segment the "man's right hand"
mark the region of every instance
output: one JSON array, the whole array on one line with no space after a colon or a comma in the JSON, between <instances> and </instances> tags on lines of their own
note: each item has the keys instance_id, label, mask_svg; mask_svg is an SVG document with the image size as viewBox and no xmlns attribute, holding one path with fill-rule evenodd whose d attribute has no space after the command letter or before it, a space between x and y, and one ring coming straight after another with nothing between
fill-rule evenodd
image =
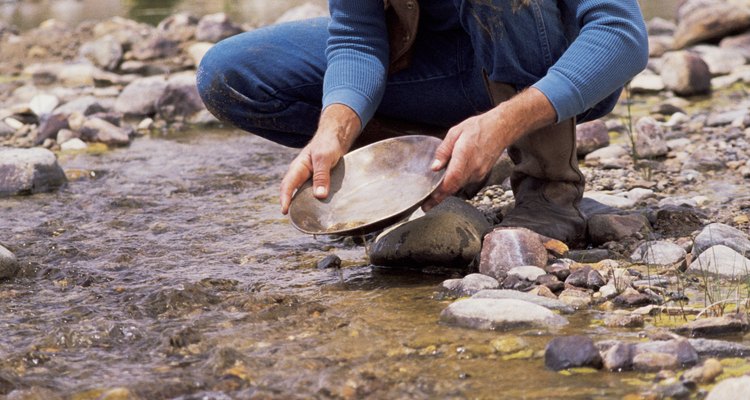
<instances>
[{"instance_id":1,"label":"man's right hand","mask_svg":"<svg viewBox=\"0 0 750 400\"><path fill-rule=\"evenodd\" d=\"M281 213L287 215L292 197L295 191L312 176L313 182L313 195L319 199L326 199L330 188L330 171L350 148L360 131L360 121L358 115L347 106L339 104L332 104L323 111L317 132L312 139L292 162L282 181L280 191Z\"/></svg>"}]
</instances>

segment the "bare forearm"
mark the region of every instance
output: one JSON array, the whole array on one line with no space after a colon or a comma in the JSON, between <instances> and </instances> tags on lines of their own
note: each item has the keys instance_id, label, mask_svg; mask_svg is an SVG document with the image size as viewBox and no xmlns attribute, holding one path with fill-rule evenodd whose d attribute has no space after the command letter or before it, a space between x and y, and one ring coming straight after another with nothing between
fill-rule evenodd
<instances>
[{"instance_id":1,"label":"bare forearm","mask_svg":"<svg viewBox=\"0 0 750 400\"><path fill-rule=\"evenodd\" d=\"M504 148L512 144L522 136L537 129L553 124L556 120L556 112L553 106L544 94L537 89L532 87L523 91L509 100L500 104L485 115L492 120L492 126L496 127L500 144Z\"/></svg>"},{"instance_id":2,"label":"bare forearm","mask_svg":"<svg viewBox=\"0 0 750 400\"><path fill-rule=\"evenodd\" d=\"M361 129L361 125L359 117L352 109L345 105L341 104L332 104L324 109L321 115L316 136L325 136L319 139L335 139L340 144L341 148L344 152L348 151L358 136Z\"/></svg>"}]
</instances>

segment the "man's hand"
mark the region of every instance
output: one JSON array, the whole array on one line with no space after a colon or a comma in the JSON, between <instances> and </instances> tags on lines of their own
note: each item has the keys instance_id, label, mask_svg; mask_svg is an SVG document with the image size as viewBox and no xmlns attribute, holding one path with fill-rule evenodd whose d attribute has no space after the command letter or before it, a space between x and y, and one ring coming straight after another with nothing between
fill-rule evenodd
<instances>
[{"instance_id":1,"label":"man's hand","mask_svg":"<svg viewBox=\"0 0 750 400\"><path fill-rule=\"evenodd\" d=\"M443 182L422 207L426 211L443 201L447 197L457 192L468 184L482 181L490 171L505 148L513 143L526 133L551 124L556 120L556 111L544 94L534 88L530 88L483 114L469 118L449 130L446 137L436 151L435 160L431 166L436 172L448 165Z\"/></svg>"},{"instance_id":2,"label":"man's hand","mask_svg":"<svg viewBox=\"0 0 750 400\"><path fill-rule=\"evenodd\" d=\"M317 132L312 139L292 162L282 181L280 191L281 213L287 215L292 197L295 191L312 176L313 179L313 193L316 198L325 199L328 195L330 184L330 171L350 148L359 133L361 124L356 113L348 107L340 104L333 104L323 111Z\"/></svg>"}]
</instances>

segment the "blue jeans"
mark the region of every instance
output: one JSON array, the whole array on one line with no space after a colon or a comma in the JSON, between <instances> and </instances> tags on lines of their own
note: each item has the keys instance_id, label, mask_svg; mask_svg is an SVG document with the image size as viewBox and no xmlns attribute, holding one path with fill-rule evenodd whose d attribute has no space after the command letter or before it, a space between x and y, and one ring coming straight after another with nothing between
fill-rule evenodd
<instances>
[{"instance_id":1,"label":"blue jeans","mask_svg":"<svg viewBox=\"0 0 750 400\"><path fill-rule=\"evenodd\" d=\"M411 67L388 77L384 96L375 116L447 128L492 107L484 80L484 68L493 79L523 88L541 77L568 45L555 1L535 2L520 12L511 9L508 1L496 2L509 9L492 16L500 19L499 29L484 36L476 27L476 13L494 12L470 6L471 1L455 0L467 6L458 8L457 16L461 26L456 29L417 35ZM328 18L319 18L270 26L233 36L218 43L203 57L197 76L199 92L208 109L218 118L242 129L283 145L294 147L303 147L315 133L321 109L323 79L327 62L325 56Z\"/></svg>"}]
</instances>

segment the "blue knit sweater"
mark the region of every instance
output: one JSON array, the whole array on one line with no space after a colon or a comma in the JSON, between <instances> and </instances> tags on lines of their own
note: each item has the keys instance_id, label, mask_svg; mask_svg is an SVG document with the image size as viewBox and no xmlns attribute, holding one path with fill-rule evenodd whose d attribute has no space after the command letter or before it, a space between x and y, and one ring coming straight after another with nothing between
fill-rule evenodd
<instances>
[{"instance_id":1,"label":"blue knit sweater","mask_svg":"<svg viewBox=\"0 0 750 400\"><path fill-rule=\"evenodd\" d=\"M566 23L570 46L546 73L534 82L519 82L524 85L530 84L545 94L557 112L557 120L561 121L582 113L617 91L630 79L644 68L648 59L648 49L646 29L637 0L562 0L561 5L562 18ZM363 126L372 118L384 93L388 66L388 37L382 0L329 0L331 18L327 55L328 65L324 81L323 107L336 103L350 106L359 116ZM459 25L455 2L423 0L420 4L423 16L419 24L434 23L436 29L449 29Z\"/></svg>"}]
</instances>

